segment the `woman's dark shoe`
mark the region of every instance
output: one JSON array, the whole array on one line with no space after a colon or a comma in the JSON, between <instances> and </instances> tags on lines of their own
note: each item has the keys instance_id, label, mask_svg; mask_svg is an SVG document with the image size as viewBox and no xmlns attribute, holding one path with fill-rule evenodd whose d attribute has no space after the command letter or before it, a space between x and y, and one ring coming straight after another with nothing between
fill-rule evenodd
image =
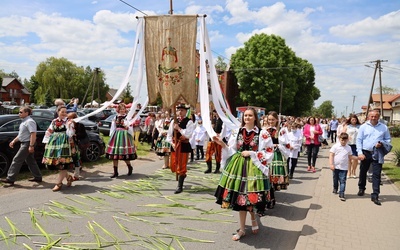
<instances>
[{"instance_id":1,"label":"woman's dark shoe","mask_svg":"<svg viewBox=\"0 0 400 250\"><path fill-rule=\"evenodd\" d=\"M130 165L128 165L128 175L127 173L128 176L132 175L133 169L134 168Z\"/></svg>"},{"instance_id":2,"label":"woman's dark shoe","mask_svg":"<svg viewBox=\"0 0 400 250\"><path fill-rule=\"evenodd\" d=\"M118 175L118 168L114 166L113 168L114 170L114 174L109 178L114 178L118 177L119 173Z\"/></svg>"}]
</instances>

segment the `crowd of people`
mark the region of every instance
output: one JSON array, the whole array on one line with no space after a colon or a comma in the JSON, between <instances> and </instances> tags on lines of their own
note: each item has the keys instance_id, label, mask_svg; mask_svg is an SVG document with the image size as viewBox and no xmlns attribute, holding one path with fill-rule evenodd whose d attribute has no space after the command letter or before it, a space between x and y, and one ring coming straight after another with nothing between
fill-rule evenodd
<instances>
[{"instance_id":1,"label":"crowd of people","mask_svg":"<svg viewBox=\"0 0 400 250\"><path fill-rule=\"evenodd\" d=\"M217 202L224 208L228 208L239 211L240 228L232 239L238 240L245 235L244 229L247 211L251 215L252 233L256 234L258 230L257 217L265 215L266 210L274 208L276 201L275 192L288 188L291 179L295 178L295 171L299 157L303 154L307 159L307 171L315 173L320 148L329 148L329 161L333 177L333 193L338 194L340 200L345 201L346 178L356 178L357 168L361 161L358 196L364 195L366 175L369 170L372 174L373 192L370 199L376 204L380 206L379 194L380 173L384 154L390 151L390 134L385 124L379 121L379 111L374 110L370 112L367 121L362 125L357 116L352 114L347 118L343 117L338 119L334 116L330 119L321 119L317 117L307 117L303 118L289 117L282 118L273 110L260 118L254 109L246 110L241 118L242 127L235 131L226 130L215 109L211 114L211 122L217 137L209 138L203 124L200 113L192 118L186 118L186 122L180 122L186 114L189 106L177 106L177 126L170 116L156 116L154 131L158 130L157 136L153 137L154 149L159 156L165 159L163 169L172 167L171 171L177 173L178 186L175 194L183 191L183 181L186 176L187 163L193 161L195 155L195 160L204 160L206 164L205 174L213 173L213 162L215 166L215 173L222 173L215 195ZM381 157L379 162L372 156L376 150Z\"/></svg>"},{"instance_id":2,"label":"crowd of people","mask_svg":"<svg viewBox=\"0 0 400 250\"><path fill-rule=\"evenodd\" d=\"M371 201L377 205L382 205L379 199L381 174L384 157L391 149L391 139L387 126L379 120L379 111L373 110L369 112L367 121L361 124L357 116L352 114L347 118L338 119L334 117L329 120L312 117L303 118L289 117L281 118L274 110L260 117L255 109L249 108L241 116L241 126L235 130L228 130L214 109L211 114L211 123L216 135L210 139L203 125L201 114L189 115L191 106L185 104L178 104L173 119L168 111L149 114L145 122L146 140L151 148L164 162L162 169L170 169L175 175L178 183L175 194L183 192L188 169L186 164L195 160L204 160L206 164L205 174L213 173L218 174L222 173L215 192L216 202L223 207L239 212L239 229L232 239L236 241L245 236L246 215L250 213L252 233L257 234L259 228L257 218L265 215L267 210L274 208L276 201L276 192L288 188L290 180L294 178L299 157L303 152L307 159L307 172L315 173L320 146L327 147L330 140L329 164L333 174L333 193L338 194L341 201L345 201L346 179L356 177L356 171L360 162L359 181L359 196L365 195L367 172L372 172L372 186ZM59 191L62 187L65 178L69 187L79 176L80 160L76 136L77 129L76 116L73 109L77 101L72 99L68 107L61 103L57 106L57 115L46 132L44 140L46 146L42 162L50 169L58 170L58 177L52 191ZM113 171L111 178L119 177L118 164L121 159L126 163L128 176L132 175L133 169L131 162L137 158L136 151L139 141L134 129L139 127L139 123L128 119L126 106L122 103L116 108L117 114L111 124L110 139L106 149L106 158L113 161ZM8 146L13 147L16 142L20 142L21 146L11 165L6 179L1 181L12 185L25 159L33 176L32 181L42 182L42 175L32 156L36 138L36 127L33 120L29 118L31 110L22 106L19 113L22 120L19 134ZM68 173L72 165L76 168L73 176ZM216 165L213 171L213 161Z\"/></svg>"}]
</instances>

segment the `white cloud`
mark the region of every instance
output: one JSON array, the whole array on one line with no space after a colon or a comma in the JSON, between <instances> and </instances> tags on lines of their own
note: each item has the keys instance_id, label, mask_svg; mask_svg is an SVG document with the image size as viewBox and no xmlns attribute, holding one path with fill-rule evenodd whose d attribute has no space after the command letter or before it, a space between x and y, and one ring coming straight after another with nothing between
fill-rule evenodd
<instances>
[{"instance_id":1,"label":"white cloud","mask_svg":"<svg viewBox=\"0 0 400 250\"><path fill-rule=\"evenodd\" d=\"M217 15L222 12L224 11L223 7L219 5L209 6L193 5L191 5L185 9L185 13L188 14L194 14L203 15L203 14L207 15L207 16L206 20L207 24L212 24L216 21L213 18L215 12L216 14Z\"/></svg>"},{"instance_id":2,"label":"white cloud","mask_svg":"<svg viewBox=\"0 0 400 250\"><path fill-rule=\"evenodd\" d=\"M174 4L174 14L207 14L206 20L213 50L225 54L228 58L252 36L259 33L274 34L281 36L297 55L313 64L316 71L316 85L321 91L321 97L316 103L317 105L326 100L332 100L337 110L344 110L344 106L351 106L352 96L356 95L357 112L366 101L370 88L373 70L363 66L367 62L380 59L389 61L384 67L383 76L384 84L395 87L399 80L398 70L386 70L385 66L390 64L394 68L400 69L399 52L400 11L392 8L384 10L385 6L377 2L373 12L363 13L370 8L355 7L350 1L334 8L325 1L308 2L277 2L270 4L258 0L194 1L189 0ZM0 10L0 69L10 72L14 70L23 78L28 78L34 74L37 65L49 57L64 57L78 65L95 67L99 67L107 74L107 82L115 88L125 75L133 49L137 21L135 16L144 16L139 12L127 12L126 5L122 5L122 12L116 8L117 4L95 0L90 1L86 9L74 10L69 4L56 2L51 4L43 0L37 0L22 9L15 9L13 1L7 0L1 5L10 11ZM166 13L165 6L157 1L141 2L143 12L153 16L159 13ZM356 15L349 14L347 10L352 10Z\"/></svg>"},{"instance_id":3,"label":"white cloud","mask_svg":"<svg viewBox=\"0 0 400 250\"><path fill-rule=\"evenodd\" d=\"M394 11L375 19L368 17L360 21L346 25L338 25L331 28L330 27L330 31L333 35L346 38L361 38L368 37L375 38L375 40L377 36L383 36L388 37L400 38L400 11Z\"/></svg>"}]
</instances>

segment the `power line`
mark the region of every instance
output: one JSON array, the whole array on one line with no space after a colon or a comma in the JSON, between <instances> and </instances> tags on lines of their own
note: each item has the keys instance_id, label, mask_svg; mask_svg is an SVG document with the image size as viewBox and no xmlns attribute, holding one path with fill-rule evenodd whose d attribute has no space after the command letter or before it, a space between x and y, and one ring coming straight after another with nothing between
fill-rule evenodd
<instances>
[{"instance_id":1,"label":"power line","mask_svg":"<svg viewBox=\"0 0 400 250\"><path fill-rule=\"evenodd\" d=\"M301 69L304 67L297 66L293 66L291 67L269 67L253 68L247 68L233 69L230 70L234 71L257 71L272 70L289 69Z\"/></svg>"},{"instance_id":2,"label":"power line","mask_svg":"<svg viewBox=\"0 0 400 250\"><path fill-rule=\"evenodd\" d=\"M141 13L147 16L148 14L145 13L137 8L122 0L118 0L121 2L132 8Z\"/></svg>"},{"instance_id":3,"label":"power line","mask_svg":"<svg viewBox=\"0 0 400 250\"><path fill-rule=\"evenodd\" d=\"M121 2L132 8L141 13L147 16L149 15L145 13L137 8L126 2L122 0L118 0ZM230 60L226 57L220 54L213 50L211 50L213 53L229 61Z\"/></svg>"},{"instance_id":4,"label":"power line","mask_svg":"<svg viewBox=\"0 0 400 250\"><path fill-rule=\"evenodd\" d=\"M389 66L385 66L385 68L393 69L396 70L400 70L400 68L391 67Z\"/></svg>"}]
</instances>

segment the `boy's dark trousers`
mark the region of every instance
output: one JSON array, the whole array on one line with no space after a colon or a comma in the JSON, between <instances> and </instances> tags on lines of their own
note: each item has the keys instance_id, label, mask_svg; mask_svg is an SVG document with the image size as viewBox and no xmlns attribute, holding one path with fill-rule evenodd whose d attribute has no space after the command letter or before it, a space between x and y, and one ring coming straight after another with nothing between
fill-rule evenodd
<instances>
[{"instance_id":1,"label":"boy's dark trousers","mask_svg":"<svg viewBox=\"0 0 400 250\"><path fill-rule=\"evenodd\" d=\"M199 160L201 154L201 159L204 159L204 150L203 145L196 145L196 160Z\"/></svg>"}]
</instances>

